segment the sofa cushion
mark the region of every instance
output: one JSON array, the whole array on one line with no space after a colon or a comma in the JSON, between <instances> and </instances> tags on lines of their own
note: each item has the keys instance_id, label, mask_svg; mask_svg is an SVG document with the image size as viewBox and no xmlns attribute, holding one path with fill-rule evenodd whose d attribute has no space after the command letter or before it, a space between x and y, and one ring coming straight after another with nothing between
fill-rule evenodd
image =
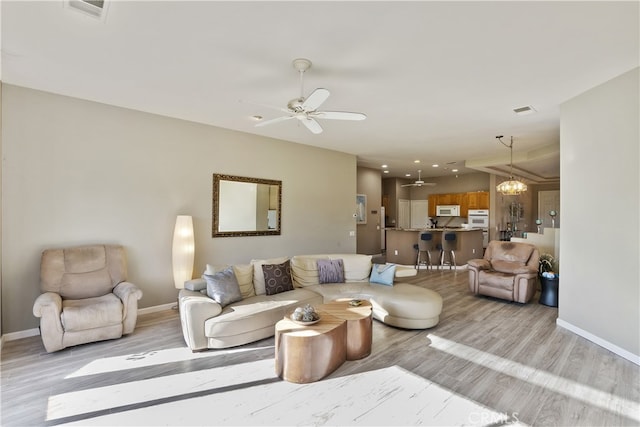
<instances>
[{"instance_id":1,"label":"sofa cushion","mask_svg":"<svg viewBox=\"0 0 640 427\"><path fill-rule=\"evenodd\" d=\"M298 306L303 306L307 304L315 305L323 303L322 297L318 294L305 289L298 289L273 295L258 295L232 304L224 308L220 315L205 320L205 336L223 338L248 333L267 326L272 327L289 312L294 310Z\"/></svg>"},{"instance_id":2,"label":"sofa cushion","mask_svg":"<svg viewBox=\"0 0 640 427\"><path fill-rule=\"evenodd\" d=\"M341 259L328 260L324 259L319 259L317 262L319 282L320 284L333 283L345 283L344 273L344 269L343 260Z\"/></svg>"},{"instance_id":3,"label":"sofa cushion","mask_svg":"<svg viewBox=\"0 0 640 427\"><path fill-rule=\"evenodd\" d=\"M297 255L291 258L292 275L294 282L294 286L299 287L305 287L319 284L319 275L317 261L321 259L329 260L328 255Z\"/></svg>"},{"instance_id":4,"label":"sofa cushion","mask_svg":"<svg viewBox=\"0 0 640 427\"><path fill-rule=\"evenodd\" d=\"M369 281L371 270L371 262L372 256L370 255L356 254L338 254L329 256L330 259L343 259L345 282L356 282L360 281L365 282Z\"/></svg>"},{"instance_id":5,"label":"sofa cushion","mask_svg":"<svg viewBox=\"0 0 640 427\"><path fill-rule=\"evenodd\" d=\"M294 289L292 281L291 272L290 261L288 260L281 264L263 264L262 267L265 283L265 287L266 295L272 295L292 290Z\"/></svg>"},{"instance_id":6,"label":"sofa cushion","mask_svg":"<svg viewBox=\"0 0 640 427\"><path fill-rule=\"evenodd\" d=\"M517 274L523 274L532 272L530 268L522 262L518 261L493 260L491 263L492 268L496 271L504 273Z\"/></svg>"},{"instance_id":7,"label":"sofa cushion","mask_svg":"<svg viewBox=\"0 0 640 427\"><path fill-rule=\"evenodd\" d=\"M518 261L526 264L535 249L534 245L509 242L500 242L499 244L495 244L490 255L491 263L493 264L495 260L504 261Z\"/></svg>"},{"instance_id":8,"label":"sofa cushion","mask_svg":"<svg viewBox=\"0 0 640 427\"><path fill-rule=\"evenodd\" d=\"M253 280L253 266L250 264L240 264L238 265L233 265L234 272L243 298L247 298L255 295ZM220 266L218 265L206 264L205 274L213 274L226 269L229 265ZM185 283L185 288L187 288L187 283ZM193 291L198 289L189 289Z\"/></svg>"},{"instance_id":9,"label":"sofa cushion","mask_svg":"<svg viewBox=\"0 0 640 427\"><path fill-rule=\"evenodd\" d=\"M92 329L97 329L109 326L122 324L123 316L123 306L119 298L112 293L103 296L76 300L71 300L67 299L62 301L62 305L61 322L66 332L81 331Z\"/></svg>"},{"instance_id":10,"label":"sofa cushion","mask_svg":"<svg viewBox=\"0 0 640 427\"><path fill-rule=\"evenodd\" d=\"M251 264L253 267L253 283L256 296L257 295L265 295L266 293L264 277L262 266L264 264L280 264L288 260L288 257L280 257L278 258L267 259L261 260L251 260Z\"/></svg>"},{"instance_id":11,"label":"sofa cushion","mask_svg":"<svg viewBox=\"0 0 640 427\"><path fill-rule=\"evenodd\" d=\"M207 283L207 295L223 307L227 306L229 304L242 300L240 289L232 266L213 274L205 274L204 277Z\"/></svg>"},{"instance_id":12,"label":"sofa cushion","mask_svg":"<svg viewBox=\"0 0 640 427\"><path fill-rule=\"evenodd\" d=\"M371 269L371 275L369 280L371 283L375 283L389 286L393 286L393 282L395 274L396 264L386 263L388 264L374 264Z\"/></svg>"}]
</instances>

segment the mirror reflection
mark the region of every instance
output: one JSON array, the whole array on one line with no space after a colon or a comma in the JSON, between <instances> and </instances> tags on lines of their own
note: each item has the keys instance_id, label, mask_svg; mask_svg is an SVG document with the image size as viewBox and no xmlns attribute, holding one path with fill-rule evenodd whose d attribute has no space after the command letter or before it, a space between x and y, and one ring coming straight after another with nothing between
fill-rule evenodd
<instances>
[{"instance_id":1,"label":"mirror reflection","mask_svg":"<svg viewBox=\"0 0 640 427\"><path fill-rule=\"evenodd\" d=\"M213 174L213 237L275 235L280 235L281 221L280 217L281 207L281 195L282 181L226 175Z\"/></svg>"}]
</instances>

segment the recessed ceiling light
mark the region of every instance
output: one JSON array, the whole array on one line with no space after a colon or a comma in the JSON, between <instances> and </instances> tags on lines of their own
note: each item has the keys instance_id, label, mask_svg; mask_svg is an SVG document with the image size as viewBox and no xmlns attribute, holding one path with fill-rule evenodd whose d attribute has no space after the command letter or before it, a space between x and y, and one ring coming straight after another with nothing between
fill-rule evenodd
<instances>
[{"instance_id":1,"label":"recessed ceiling light","mask_svg":"<svg viewBox=\"0 0 640 427\"><path fill-rule=\"evenodd\" d=\"M383 173L388 174L389 172L389 170L384 170Z\"/></svg>"},{"instance_id":2,"label":"recessed ceiling light","mask_svg":"<svg viewBox=\"0 0 640 427\"><path fill-rule=\"evenodd\" d=\"M458 169L452 169L452 172L458 172Z\"/></svg>"},{"instance_id":3,"label":"recessed ceiling light","mask_svg":"<svg viewBox=\"0 0 640 427\"><path fill-rule=\"evenodd\" d=\"M414 160L414 163L418 164L419 163L422 161L418 160Z\"/></svg>"},{"instance_id":4,"label":"recessed ceiling light","mask_svg":"<svg viewBox=\"0 0 640 427\"><path fill-rule=\"evenodd\" d=\"M528 105L529 106L525 106L512 109L517 115L526 115L535 113L537 111L532 106Z\"/></svg>"},{"instance_id":5,"label":"recessed ceiling light","mask_svg":"<svg viewBox=\"0 0 640 427\"><path fill-rule=\"evenodd\" d=\"M408 173L404 175L407 177L410 177L411 175L412 174Z\"/></svg>"},{"instance_id":6,"label":"recessed ceiling light","mask_svg":"<svg viewBox=\"0 0 640 427\"><path fill-rule=\"evenodd\" d=\"M384 164L380 166L383 168L387 168L389 166L385 164Z\"/></svg>"},{"instance_id":7,"label":"recessed ceiling light","mask_svg":"<svg viewBox=\"0 0 640 427\"><path fill-rule=\"evenodd\" d=\"M432 167L436 168L440 166L437 164L432 164Z\"/></svg>"}]
</instances>

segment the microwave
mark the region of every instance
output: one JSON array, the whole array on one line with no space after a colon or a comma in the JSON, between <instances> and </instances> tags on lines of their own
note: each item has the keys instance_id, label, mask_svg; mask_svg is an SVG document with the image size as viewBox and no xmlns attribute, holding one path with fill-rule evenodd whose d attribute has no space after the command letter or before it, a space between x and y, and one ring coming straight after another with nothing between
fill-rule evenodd
<instances>
[{"instance_id":1,"label":"microwave","mask_svg":"<svg viewBox=\"0 0 640 427\"><path fill-rule=\"evenodd\" d=\"M460 216L460 206L458 205L437 205L436 208L436 216L440 216L445 217L445 216L454 217Z\"/></svg>"}]
</instances>

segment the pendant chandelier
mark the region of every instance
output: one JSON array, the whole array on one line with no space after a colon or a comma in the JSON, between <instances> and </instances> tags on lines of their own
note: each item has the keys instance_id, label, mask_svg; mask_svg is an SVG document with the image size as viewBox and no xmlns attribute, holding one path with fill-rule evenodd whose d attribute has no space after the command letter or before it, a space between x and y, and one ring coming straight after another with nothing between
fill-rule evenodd
<instances>
[{"instance_id":1,"label":"pendant chandelier","mask_svg":"<svg viewBox=\"0 0 640 427\"><path fill-rule=\"evenodd\" d=\"M511 137L511 141L509 145L508 145L502 141L503 136L496 136L497 139L504 145L510 149L510 173L509 180L503 182L496 186L496 190L500 193L508 196L519 195L523 192L527 190L527 185L520 181L514 179L513 174L513 137Z\"/></svg>"}]
</instances>

